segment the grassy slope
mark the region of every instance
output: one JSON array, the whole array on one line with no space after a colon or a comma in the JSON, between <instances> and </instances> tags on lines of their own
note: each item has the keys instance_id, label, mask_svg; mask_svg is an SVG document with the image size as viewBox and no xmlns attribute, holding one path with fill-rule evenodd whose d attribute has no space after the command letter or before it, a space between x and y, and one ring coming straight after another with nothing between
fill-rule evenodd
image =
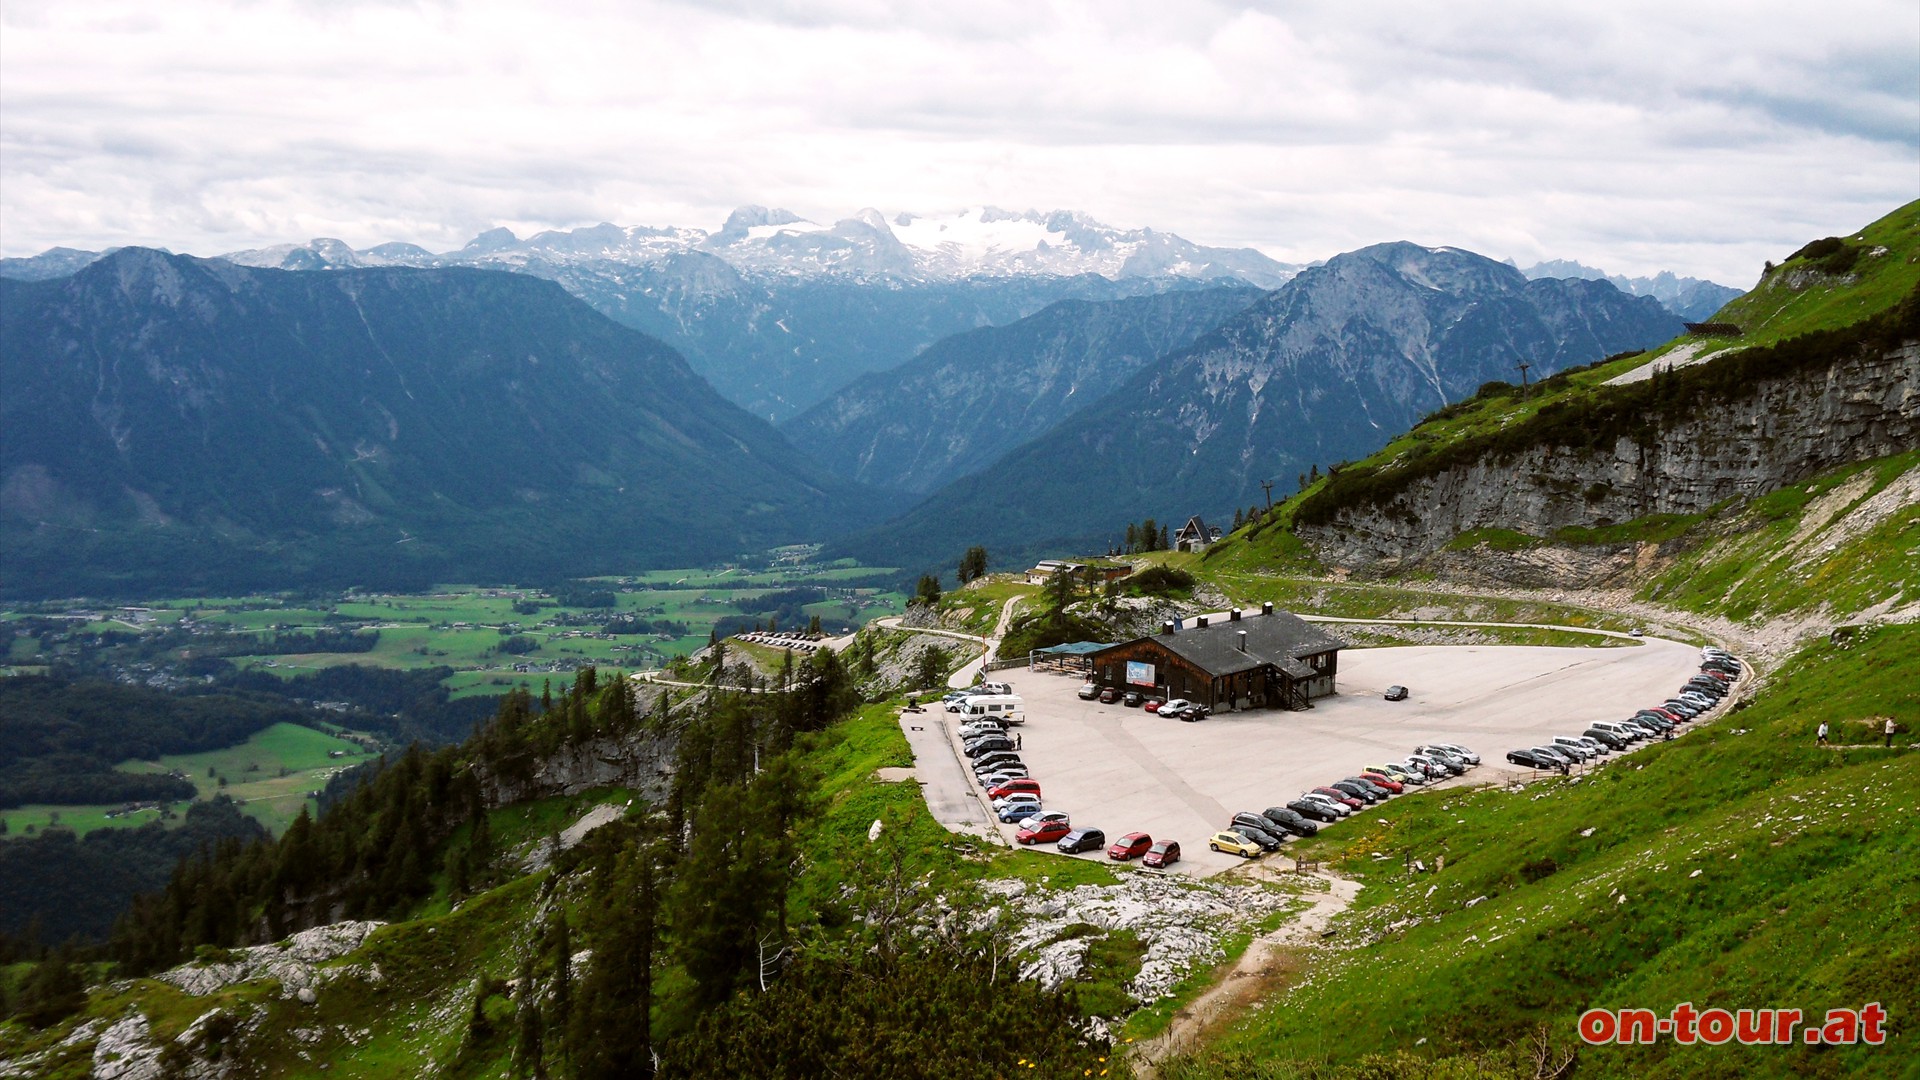
<instances>
[{"instance_id":1,"label":"grassy slope","mask_svg":"<svg viewBox=\"0 0 1920 1080\"><path fill-rule=\"evenodd\" d=\"M1920 628L1879 628L1847 650L1823 644L1799 656L1749 708L1716 725L1635 755L1589 780L1392 803L1372 815L1388 824L1329 836L1314 845L1368 885L1344 922L1342 940L1301 988L1234 1026L1216 1048L1253 1057L1355 1059L1367 1052L1409 1049L1422 1039L1429 1054L1474 1053L1519 1038L1543 1020L1568 1042L1579 1010L1593 1006L1797 1007L1812 1010L1882 1001L1895 1018L1896 1045L1885 1049L1606 1048L1582 1050L1581 1076L1896 1076L1919 1055L1920 916L1920 754L1910 749L1920 706L1907 674L1920 669ZM1889 713L1909 720L1891 753L1869 738L1872 719ZM1815 748L1811 730L1821 719L1832 721L1844 749ZM1408 854L1430 863L1445 853L1445 871L1411 876L1402 866Z\"/></svg>"}]
</instances>

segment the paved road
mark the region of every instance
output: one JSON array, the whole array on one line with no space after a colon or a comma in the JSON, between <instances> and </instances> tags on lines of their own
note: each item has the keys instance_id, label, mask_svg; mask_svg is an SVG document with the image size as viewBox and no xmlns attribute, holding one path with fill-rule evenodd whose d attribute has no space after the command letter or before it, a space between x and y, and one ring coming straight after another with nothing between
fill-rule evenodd
<instances>
[{"instance_id":1,"label":"paved road","mask_svg":"<svg viewBox=\"0 0 1920 1080\"><path fill-rule=\"evenodd\" d=\"M901 712L900 723L914 755L914 772L933 817L953 831L971 833L999 840L998 823L988 816L986 807L958 749L957 741L950 734L950 716L936 703L921 712Z\"/></svg>"},{"instance_id":2,"label":"paved road","mask_svg":"<svg viewBox=\"0 0 1920 1080\"><path fill-rule=\"evenodd\" d=\"M1026 704L1023 756L1044 790L1047 808L1072 812L1075 824L1101 827L1111 838L1135 829L1183 842L1188 872L1213 873L1236 864L1238 858L1207 852L1204 838L1225 825L1233 812L1284 803L1310 787L1353 774L1378 759L1402 757L1418 743L1450 740L1478 750L1489 764L1468 774L1467 780L1494 780L1512 769L1503 762L1506 750L1581 731L1594 720L1623 718L1639 707L1660 702L1699 669L1697 650L1682 643L1646 638L1639 647L1424 646L1346 650L1340 655L1339 694L1301 713L1260 710L1190 724L1077 698L1078 679L1023 671L1006 672ZM1393 683L1410 687L1410 701L1385 702L1382 691ZM921 761L940 758L915 746ZM957 753L950 735L947 759Z\"/></svg>"}]
</instances>

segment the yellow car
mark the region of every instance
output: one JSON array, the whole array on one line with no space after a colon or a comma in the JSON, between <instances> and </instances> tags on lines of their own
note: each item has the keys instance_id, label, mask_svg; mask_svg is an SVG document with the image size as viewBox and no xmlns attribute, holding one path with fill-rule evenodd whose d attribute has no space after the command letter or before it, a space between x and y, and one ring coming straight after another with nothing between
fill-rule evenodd
<instances>
[{"instance_id":1,"label":"yellow car","mask_svg":"<svg viewBox=\"0 0 1920 1080\"><path fill-rule=\"evenodd\" d=\"M1235 832L1227 831L1213 834L1209 840L1209 848L1214 851L1238 854L1247 858L1255 858L1263 853L1259 846Z\"/></svg>"}]
</instances>

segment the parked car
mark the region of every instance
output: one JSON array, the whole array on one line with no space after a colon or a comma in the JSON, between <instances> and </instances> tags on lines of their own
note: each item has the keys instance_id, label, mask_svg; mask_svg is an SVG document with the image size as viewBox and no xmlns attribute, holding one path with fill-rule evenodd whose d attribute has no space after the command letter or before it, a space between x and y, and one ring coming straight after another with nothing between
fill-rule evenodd
<instances>
[{"instance_id":1,"label":"parked car","mask_svg":"<svg viewBox=\"0 0 1920 1080\"><path fill-rule=\"evenodd\" d=\"M1138 691L1128 691L1123 695L1121 703L1126 707L1138 707L1145 701L1145 695Z\"/></svg>"},{"instance_id":2,"label":"parked car","mask_svg":"<svg viewBox=\"0 0 1920 1080\"><path fill-rule=\"evenodd\" d=\"M1165 703L1164 699L1156 698L1149 698L1142 703L1142 708L1145 712L1152 713L1157 713Z\"/></svg>"},{"instance_id":3,"label":"parked car","mask_svg":"<svg viewBox=\"0 0 1920 1080\"><path fill-rule=\"evenodd\" d=\"M1096 828L1082 828L1073 830L1059 840L1056 846L1059 851L1069 854L1102 850L1106 845L1106 839L1103 831Z\"/></svg>"},{"instance_id":4,"label":"parked car","mask_svg":"<svg viewBox=\"0 0 1920 1080\"><path fill-rule=\"evenodd\" d=\"M1041 810L1018 823L1024 828L1044 822L1057 822L1063 824L1070 825L1070 814L1062 810Z\"/></svg>"},{"instance_id":5,"label":"parked car","mask_svg":"<svg viewBox=\"0 0 1920 1080\"><path fill-rule=\"evenodd\" d=\"M1409 695L1408 689L1404 686L1400 685L1392 685L1385 690L1384 699L1390 701L1402 701L1407 699Z\"/></svg>"},{"instance_id":6,"label":"parked car","mask_svg":"<svg viewBox=\"0 0 1920 1080\"><path fill-rule=\"evenodd\" d=\"M1380 801L1385 795L1345 780L1331 782L1327 787L1344 793L1351 797L1359 799L1364 804L1370 805Z\"/></svg>"},{"instance_id":7,"label":"parked car","mask_svg":"<svg viewBox=\"0 0 1920 1080\"><path fill-rule=\"evenodd\" d=\"M981 720L962 724L957 730L963 740L979 737L993 733L1004 734L1005 728L999 721L991 720Z\"/></svg>"},{"instance_id":8,"label":"parked car","mask_svg":"<svg viewBox=\"0 0 1920 1080\"><path fill-rule=\"evenodd\" d=\"M1209 848L1213 851L1234 854L1249 858L1259 857L1263 850L1255 843L1236 832L1230 831L1223 831L1213 834L1209 839Z\"/></svg>"},{"instance_id":9,"label":"parked car","mask_svg":"<svg viewBox=\"0 0 1920 1080\"><path fill-rule=\"evenodd\" d=\"M1431 746L1454 754L1471 766L1481 764L1481 759L1479 755L1458 744L1446 743L1435 743Z\"/></svg>"},{"instance_id":10,"label":"parked car","mask_svg":"<svg viewBox=\"0 0 1920 1080\"><path fill-rule=\"evenodd\" d=\"M1396 764L1371 764L1364 767L1364 771L1379 772L1389 776L1405 784L1410 783L1417 785L1424 785L1428 779L1423 772L1417 773L1404 766Z\"/></svg>"},{"instance_id":11,"label":"parked car","mask_svg":"<svg viewBox=\"0 0 1920 1080\"><path fill-rule=\"evenodd\" d=\"M1463 774L1466 770L1466 765L1441 756L1415 752L1409 758L1428 770L1430 775L1436 775L1434 770L1438 770L1437 776L1455 776Z\"/></svg>"},{"instance_id":12,"label":"parked car","mask_svg":"<svg viewBox=\"0 0 1920 1080\"><path fill-rule=\"evenodd\" d=\"M1270 832L1275 828L1264 815L1244 811L1235 813L1229 823L1229 827L1243 826Z\"/></svg>"},{"instance_id":13,"label":"parked car","mask_svg":"<svg viewBox=\"0 0 1920 1080\"><path fill-rule=\"evenodd\" d=\"M1112 704L1119 700L1119 692L1115 689L1111 687L1101 689L1098 696L1098 701L1103 704Z\"/></svg>"},{"instance_id":14,"label":"parked car","mask_svg":"<svg viewBox=\"0 0 1920 1080\"><path fill-rule=\"evenodd\" d=\"M1022 825L1015 838L1018 843L1026 845L1057 841L1068 835L1071 830L1069 823L1061 820L1040 820L1030 819L1032 823Z\"/></svg>"},{"instance_id":15,"label":"parked car","mask_svg":"<svg viewBox=\"0 0 1920 1080\"><path fill-rule=\"evenodd\" d=\"M1153 845L1152 837L1144 832L1133 832L1120 837L1107 850L1108 859L1116 861L1127 861L1144 855Z\"/></svg>"},{"instance_id":16,"label":"parked car","mask_svg":"<svg viewBox=\"0 0 1920 1080\"><path fill-rule=\"evenodd\" d=\"M1143 857L1143 865L1150 867L1163 868L1178 862L1181 856L1180 845L1175 841L1160 841L1152 845Z\"/></svg>"},{"instance_id":17,"label":"parked car","mask_svg":"<svg viewBox=\"0 0 1920 1080\"><path fill-rule=\"evenodd\" d=\"M1279 849L1284 843L1284 834L1277 835L1267 829L1235 824L1232 830L1259 846L1265 852L1271 852Z\"/></svg>"},{"instance_id":18,"label":"parked car","mask_svg":"<svg viewBox=\"0 0 1920 1080\"><path fill-rule=\"evenodd\" d=\"M996 806L996 815L999 821L1006 824L1016 824L1032 816L1034 812L1042 806L1038 801L1030 803L1024 802L1011 802L1004 806Z\"/></svg>"},{"instance_id":19,"label":"parked car","mask_svg":"<svg viewBox=\"0 0 1920 1080\"><path fill-rule=\"evenodd\" d=\"M1363 800L1332 787L1322 785L1311 790L1310 794L1319 795L1346 807L1350 811L1357 811L1367 805Z\"/></svg>"},{"instance_id":20,"label":"parked car","mask_svg":"<svg viewBox=\"0 0 1920 1080\"><path fill-rule=\"evenodd\" d=\"M1505 756L1510 763L1533 769L1558 770L1563 763L1556 758L1542 754L1533 749L1515 749Z\"/></svg>"},{"instance_id":21,"label":"parked car","mask_svg":"<svg viewBox=\"0 0 1920 1080\"><path fill-rule=\"evenodd\" d=\"M1572 737L1564 736L1557 736L1551 741L1550 746L1572 753L1577 761L1584 762L1594 756L1590 749Z\"/></svg>"},{"instance_id":22,"label":"parked car","mask_svg":"<svg viewBox=\"0 0 1920 1080\"><path fill-rule=\"evenodd\" d=\"M1323 823L1332 823L1339 820L1342 814L1331 807L1315 801L1308 800L1303 797L1287 803L1285 808L1311 820Z\"/></svg>"},{"instance_id":23,"label":"parked car","mask_svg":"<svg viewBox=\"0 0 1920 1080\"><path fill-rule=\"evenodd\" d=\"M1618 751L1626 749L1628 745L1628 741L1610 732L1590 727L1583 735L1596 741L1605 746L1611 751Z\"/></svg>"},{"instance_id":24,"label":"parked car","mask_svg":"<svg viewBox=\"0 0 1920 1080\"><path fill-rule=\"evenodd\" d=\"M1013 750L1013 742L1004 736L985 736L963 747L963 753L970 758L975 758L985 753L997 750Z\"/></svg>"},{"instance_id":25,"label":"parked car","mask_svg":"<svg viewBox=\"0 0 1920 1080\"><path fill-rule=\"evenodd\" d=\"M1163 703L1158 711L1163 715L1169 715L1176 716L1182 710L1194 703L1184 698L1172 698Z\"/></svg>"},{"instance_id":26,"label":"parked car","mask_svg":"<svg viewBox=\"0 0 1920 1080\"><path fill-rule=\"evenodd\" d=\"M1267 809L1260 815L1271 821L1275 830L1301 837L1311 837L1317 833L1318 826L1303 815L1288 808L1275 806Z\"/></svg>"},{"instance_id":27,"label":"parked car","mask_svg":"<svg viewBox=\"0 0 1920 1080\"><path fill-rule=\"evenodd\" d=\"M1210 710L1205 706L1197 704L1191 704L1179 710L1178 719L1184 722L1196 722L1206 719L1210 714Z\"/></svg>"},{"instance_id":28,"label":"parked car","mask_svg":"<svg viewBox=\"0 0 1920 1080\"><path fill-rule=\"evenodd\" d=\"M1024 768L1024 763L1017 752L1010 749L989 751L975 756L972 761L972 767L977 776L1007 766L1016 766Z\"/></svg>"},{"instance_id":29,"label":"parked car","mask_svg":"<svg viewBox=\"0 0 1920 1080\"><path fill-rule=\"evenodd\" d=\"M1404 792L1406 785L1388 776L1384 773L1369 770L1361 772L1360 777L1386 789L1390 792L1396 794Z\"/></svg>"},{"instance_id":30,"label":"parked car","mask_svg":"<svg viewBox=\"0 0 1920 1080\"><path fill-rule=\"evenodd\" d=\"M1389 799L1395 792L1362 776L1347 777L1342 783L1355 785L1366 791L1373 796L1373 801L1380 802Z\"/></svg>"},{"instance_id":31,"label":"parked car","mask_svg":"<svg viewBox=\"0 0 1920 1080\"><path fill-rule=\"evenodd\" d=\"M1078 693L1079 698L1083 700L1092 700L1097 697L1100 692L1100 688L1095 683L1085 683L1079 688Z\"/></svg>"},{"instance_id":32,"label":"parked car","mask_svg":"<svg viewBox=\"0 0 1920 1080\"><path fill-rule=\"evenodd\" d=\"M1549 758L1567 766L1572 766L1580 763L1580 759L1567 749L1546 745L1532 747L1536 755L1545 755Z\"/></svg>"},{"instance_id":33,"label":"parked car","mask_svg":"<svg viewBox=\"0 0 1920 1080\"><path fill-rule=\"evenodd\" d=\"M990 798L999 799L1011 794L1023 792L1038 796L1042 794L1041 786L1038 781L1030 778L1009 780L987 792Z\"/></svg>"},{"instance_id":34,"label":"parked car","mask_svg":"<svg viewBox=\"0 0 1920 1080\"><path fill-rule=\"evenodd\" d=\"M992 789L1010 781L1022 779L1028 779L1025 768L997 771L983 775L978 778L983 789Z\"/></svg>"},{"instance_id":35,"label":"parked car","mask_svg":"<svg viewBox=\"0 0 1920 1080\"><path fill-rule=\"evenodd\" d=\"M1300 795L1300 800L1324 807L1338 817L1343 818L1353 812L1353 808L1347 805L1346 801L1339 801L1316 792L1307 792Z\"/></svg>"},{"instance_id":36,"label":"parked car","mask_svg":"<svg viewBox=\"0 0 1920 1080\"><path fill-rule=\"evenodd\" d=\"M985 681L975 686L971 692L975 694L988 695L1010 695L1014 692L1011 685L1003 681Z\"/></svg>"}]
</instances>

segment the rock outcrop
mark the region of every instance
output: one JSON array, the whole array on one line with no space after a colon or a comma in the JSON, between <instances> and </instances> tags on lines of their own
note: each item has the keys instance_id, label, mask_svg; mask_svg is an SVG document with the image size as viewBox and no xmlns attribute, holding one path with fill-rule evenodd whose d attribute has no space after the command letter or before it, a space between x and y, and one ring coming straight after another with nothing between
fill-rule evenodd
<instances>
[{"instance_id":1,"label":"rock outcrop","mask_svg":"<svg viewBox=\"0 0 1920 1080\"><path fill-rule=\"evenodd\" d=\"M1297 532L1329 563L1361 571L1386 571L1420 560L1446 559L1443 550L1462 534L1493 528L1545 538L1567 527L1601 528L1659 514L1694 515L1731 499L1750 499L1839 466L1920 447L1920 343L1909 342L1898 348L1848 357L1751 384L1744 395L1626 436L1599 450L1540 444L1515 456L1490 453L1406 483L1389 498L1342 508L1327 524L1302 524ZM1645 546L1622 542L1544 553L1518 552L1512 561L1521 577L1595 581L1633 569Z\"/></svg>"},{"instance_id":2,"label":"rock outcrop","mask_svg":"<svg viewBox=\"0 0 1920 1080\"><path fill-rule=\"evenodd\" d=\"M506 762L492 766L476 765L476 775L488 804L498 806L557 796L568 796L595 789L616 786L638 790L649 802L663 801L668 794L676 744L674 738L636 730L629 733L565 744L546 757Z\"/></svg>"}]
</instances>

